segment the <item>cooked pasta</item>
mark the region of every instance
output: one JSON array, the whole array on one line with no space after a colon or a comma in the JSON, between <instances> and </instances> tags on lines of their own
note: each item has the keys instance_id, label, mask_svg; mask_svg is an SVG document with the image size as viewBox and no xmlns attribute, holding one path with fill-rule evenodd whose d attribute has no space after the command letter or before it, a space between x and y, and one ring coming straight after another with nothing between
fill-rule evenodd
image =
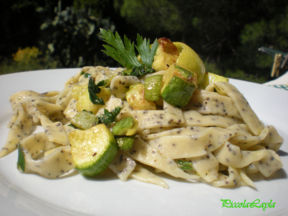
<instances>
[{"instance_id":1,"label":"cooked pasta","mask_svg":"<svg viewBox=\"0 0 288 216\"><path fill-rule=\"evenodd\" d=\"M120 150L108 167L123 181L132 178L142 181L159 185L166 188L168 187L163 176L167 175L192 182L203 182L218 187L235 187L245 185L256 187L249 175L258 173L265 177L269 177L282 167L281 159L277 153L283 140L273 126L263 124L257 116L241 93L230 82L216 82L211 84L204 89L197 89L188 105L183 108L178 108L164 101L159 102L153 109L133 109L125 98L126 93L130 86L137 83L143 83L144 78L140 79L132 76L121 76L122 68L112 69L99 66L95 67L85 67L76 75L66 82L64 89L59 92L38 93L31 91L23 91L12 95L11 100L13 115L9 124L10 130L6 144L0 152L0 157L4 156L18 148L19 154L18 165L23 172L30 173L35 173L47 178L60 178L77 172L72 158L69 134L86 129L72 128L73 119L79 112L86 110L97 117L108 111L110 112L121 106L121 110L117 117L117 121L129 116L134 118L136 122L133 145L128 151ZM93 105L87 98L87 89L89 77L93 77L97 83L107 79L110 86L106 86L105 104ZM21 157L26 162L21 164Z\"/></svg>"}]
</instances>

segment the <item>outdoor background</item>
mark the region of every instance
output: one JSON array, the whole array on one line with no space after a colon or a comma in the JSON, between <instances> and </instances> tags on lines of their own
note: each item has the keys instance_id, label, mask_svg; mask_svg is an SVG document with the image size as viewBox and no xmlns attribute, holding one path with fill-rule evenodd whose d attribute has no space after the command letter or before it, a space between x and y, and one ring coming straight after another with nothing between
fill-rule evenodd
<instances>
[{"instance_id":1,"label":"outdoor background","mask_svg":"<svg viewBox=\"0 0 288 216\"><path fill-rule=\"evenodd\" d=\"M42 0L14 0L12 1L0 1L0 74L29 70L56 68L67 68L80 67L88 65L101 65L116 66L115 62L108 58L101 52L102 44L98 37L99 27L118 31L121 35L125 34L134 41L137 33L150 38L168 37L173 41L182 41L191 46L202 57L208 71L231 77L259 82L263 82L271 79L270 72L274 57L257 51L259 47L264 46L280 50L284 52L288 51L288 1L282 0L264 0L260 1L242 0L216 0L176 0L64 0L60 1Z\"/></svg>"}]
</instances>

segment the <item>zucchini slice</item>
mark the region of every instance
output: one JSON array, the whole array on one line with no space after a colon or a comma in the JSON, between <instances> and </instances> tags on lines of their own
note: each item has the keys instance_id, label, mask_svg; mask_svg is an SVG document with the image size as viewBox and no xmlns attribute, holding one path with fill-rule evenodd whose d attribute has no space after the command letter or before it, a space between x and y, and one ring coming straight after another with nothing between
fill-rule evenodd
<instances>
[{"instance_id":1,"label":"zucchini slice","mask_svg":"<svg viewBox=\"0 0 288 216\"><path fill-rule=\"evenodd\" d=\"M145 77L144 84L144 95L146 100L151 101L158 101L161 97L162 78L164 76L160 75L152 75L154 76L150 76L146 78Z\"/></svg>"},{"instance_id":2,"label":"zucchini slice","mask_svg":"<svg viewBox=\"0 0 288 216\"><path fill-rule=\"evenodd\" d=\"M229 79L223 76L218 75L213 73L207 72L206 72L202 81L200 85L200 88L204 89L210 84L218 82L229 82Z\"/></svg>"},{"instance_id":3,"label":"zucchini slice","mask_svg":"<svg viewBox=\"0 0 288 216\"><path fill-rule=\"evenodd\" d=\"M137 126L135 129L135 121L133 117L126 117L117 122L112 128L112 133L117 136L124 136L122 135L130 136L135 134L137 129Z\"/></svg>"},{"instance_id":4,"label":"zucchini slice","mask_svg":"<svg viewBox=\"0 0 288 216\"><path fill-rule=\"evenodd\" d=\"M116 141L119 147L122 151L128 151L132 149L134 142L135 138L134 137L130 137L126 136L127 137L120 137L116 138Z\"/></svg>"},{"instance_id":5,"label":"zucchini slice","mask_svg":"<svg viewBox=\"0 0 288 216\"><path fill-rule=\"evenodd\" d=\"M126 99L130 107L135 110L156 110L156 105L154 102L146 100L144 94L144 84L138 83L140 84L137 84L131 85L129 89L126 94Z\"/></svg>"},{"instance_id":6,"label":"zucchini slice","mask_svg":"<svg viewBox=\"0 0 288 216\"><path fill-rule=\"evenodd\" d=\"M73 117L71 121L72 125L78 128L83 129L88 129L92 127L98 123L98 119L97 116L90 112L84 110L80 112L79 112Z\"/></svg>"},{"instance_id":7,"label":"zucchini slice","mask_svg":"<svg viewBox=\"0 0 288 216\"><path fill-rule=\"evenodd\" d=\"M71 146L72 158L75 166L78 171L85 176L89 176L91 177L99 174L106 169L113 160L116 155L118 150L117 145L115 139L113 135L107 127L103 124L99 124L87 130L76 130L72 131L69 135L69 139Z\"/></svg>"},{"instance_id":8,"label":"zucchini slice","mask_svg":"<svg viewBox=\"0 0 288 216\"><path fill-rule=\"evenodd\" d=\"M197 84L199 84L202 82L205 72L205 66L202 60L196 52L190 47L186 44L181 42L173 42L173 43L177 48L179 52L179 56L177 59L175 64L193 73L194 78Z\"/></svg>"},{"instance_id":9,"label":"zucchini slice","mask_svg":"<svg viewBox=\"0 0 288 216\"><path fill-rule=\"evenodd\" d=\"M183 107L187 105L193 95L195 88L196 90L193 78L193 74L185 70L183 70L179 67L176 67L170 66L169 71L168 69L167 73L163 76L164 84L161 91L161 95L163 99L164 100L168 103L177 107Z\"/></svg>"}]
</instances>

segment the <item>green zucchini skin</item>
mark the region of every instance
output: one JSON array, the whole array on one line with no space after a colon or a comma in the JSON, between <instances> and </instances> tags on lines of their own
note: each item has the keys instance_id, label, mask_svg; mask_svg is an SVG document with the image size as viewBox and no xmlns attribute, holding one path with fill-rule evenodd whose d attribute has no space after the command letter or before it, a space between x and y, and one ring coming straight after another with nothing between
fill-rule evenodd
<instances>
[{"instance_id":1,"label":"green zucchini skin","mask_svg":"<svg viewBox=\"0 0 288 216\"><path fill-rule=\"evenodd\" d=\"M76 167L76 169L83 175L89 177L93 177L98 175L104 171L114 159L118 151L118 147L116 142L114 138L113 137L113 142L112 139L110 145L104 154L98 159L97 163L92 165L85 168L81 167L82 168Z\"/></svg>"},{"instance_id":2,"label":"green zucchini skin","mask_svg":"<svg viewBox=\"0 0 288 216\"><path fill-rule=\"evenodd\" d=\"M176 76L173 76L169 81L167 85L163 88L161 95L164 100L170 104L178 107L182 107L186 106L189 102L194 92L195 88L196 87L192 84L187 82L180 78Z\"/></svg>"},{"instance_id":3,"label":"green zucchini skin","mask_svg":"<svg viewBox=\"0 0 288 216\"><path fill-rule=\"evenodd\" d=\"M112 128L112 133L117 136L121 136L126 135L126 133L129 129L133 128L134 124L134 120L133 117L127 117L125 118L124 118L117 122L116 123Z\"/></svg>"},{"instance_id":4,"label":"green zucchini skin","mask_svg":"<svg viewBox=\"0 0 288 216\"><path fill-rule=\"evenodd\" d=\"M69 135L69 139L71 146L72 159L76 169L85 176L92 177L97 175L104 171L114 159L118 151L118 146L115 139L113 135L105 124L99 124L87 130L73 130Z\"/></svg>"},{"instance_id":5,"label":"green zucchini skin","mask_svg":"<svg viewBox=\"0 0 288 216\"><path fill-rule=\"evenodd\" d=\"M130 151L128 150L132 149L134 142L134 137L129 137L125 136L127 137L120 137L116 138L116 141L120 149L120 150L125 151Z\"/></svg>"},{"instance_id":6,"label":"green zucchini skin","mask_svg":"<svg viewBox=\"0 0 288 216\"><path fill-rule=\"evenodd\" d=\"M151 101L157 101L161 99L161 95L162 81L162 75L153 75L155 76L150 76L146 78L145 77L144 86L144 96L146 100Z\"/></svg>"},{"instance_id":7,"label":"green zucchini skin","mask_svg":"<svg viewBox=\"0 0 288 216\"><path fill-rule=\"evenodd\" d=\"M72 125L80 129L88 129L92 127L98 123L98 118L94 114L84 110L82 111L77 113L71 121Z\"/></svg>"}]
</instances>

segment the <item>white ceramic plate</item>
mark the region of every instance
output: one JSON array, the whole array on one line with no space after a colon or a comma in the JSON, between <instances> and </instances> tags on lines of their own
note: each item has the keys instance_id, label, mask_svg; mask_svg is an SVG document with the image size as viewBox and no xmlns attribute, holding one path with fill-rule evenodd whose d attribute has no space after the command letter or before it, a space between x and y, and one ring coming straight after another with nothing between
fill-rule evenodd
<instances>
[{"instance_id":1,"label":"white ceramic plate","mask_svg":"<svg viewBox=\"0 0 288 216\"><path fill-rule=\"evenodd\" d=\"M48 180L32 174L22 174L16 168L17 152L12 153L4 158L0 159L0 203L1 215L19 215L23 216L38 215L44 216L59 215L124 215L128 216L133 215L218 215L283 215L288 212L288 183L287 179L288 161L288 95L287 91L252 83L235 80L230 80L245 96L259 117L264 123L274 125L285 139L280 152L284 167L274 179L256 181L257 191L247 187L232 189L215 188L205 184L191 183L166 179L171 189L164 189L158 186L147 184L132 180L125 182L115 179L88 180L79 175L67 178L55 180ZM40 92L62 89L66 80L80 70L78 69L62 69L60 70L49 70L26 72L0 76L0 148L4 145L8 131L6 127L11 115L9 96L17 91L29 89ZM266 208L264 212L263 208L224 208L221 199L229 199L235 202L252 202L259 199L260 203L268 202L275 203L273 208Z\"/></svg>"}]
</instances>

